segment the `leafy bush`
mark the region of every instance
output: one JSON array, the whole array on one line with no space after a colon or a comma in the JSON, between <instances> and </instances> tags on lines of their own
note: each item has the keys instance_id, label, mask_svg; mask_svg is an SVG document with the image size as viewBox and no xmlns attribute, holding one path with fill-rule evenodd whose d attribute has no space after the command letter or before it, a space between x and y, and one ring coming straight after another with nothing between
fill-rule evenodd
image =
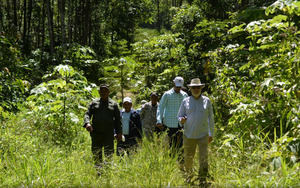
<instances>
[{"instance_id":1,"label":"leafy bush","mask_svg":"<svg viewBox=\"0 0 300 188\"><path fill-rule=\"evenodd\" d=\"M177 34L165 34L158 37L154 37L144 41L138 42L133 45L134 49L134 57L136 64L134 71L136 76L135 76L138 81L136 86L139 94L139 100L145 99L148 100L151 91L155 91L162 95L164 91L168 90L171 87L173 87L173 81L174 77L179 75L185 77L183 70L188 70L188 63L186 62L186 58L184 54L184 46Z\"/></svg>"},{"instance_id":2,"label":"leafy bush","mask_svg":"<svg viewBox=\"0 0 300 188\"><path fill-rule=\"evenodd\" d=\"M0 68L1 66L0 75L0 104L3 110L16 112L18 109L18 105L23 102L29 89L30 83L26 80L26 70L21 59L21 55L18 46L14 45L14 41L5 36L0 34ZM0 116L1 119L1 113Z\"/></svg>"},{"instance_id":3,"label":"leafy bush","mask_svg":"<svg viewBox=\"0 0 300 188\"><path fill-rule=\"evenodd\" d=\"M71 66L65 65L60 65L55 67L53 73L44 76L48 81L42 83L31 90L31 94L27 99L25 105L28 110L26 119L33 119L34 121L35 128L43 130L44 138L59 144L65 144L70 145L76 137L81 126L80 125L82 121L83 112L86 108L91 96L97 97L98 95L97 89L95 85L89 85L85 77L74 70Z\"/></svg>"}]
</instances>

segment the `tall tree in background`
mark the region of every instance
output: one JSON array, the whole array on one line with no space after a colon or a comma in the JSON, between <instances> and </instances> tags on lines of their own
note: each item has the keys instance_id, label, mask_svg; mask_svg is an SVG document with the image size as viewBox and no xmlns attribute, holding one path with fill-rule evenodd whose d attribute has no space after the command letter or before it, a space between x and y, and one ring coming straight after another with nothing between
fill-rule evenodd
<instances>
[{"instance_id":1,"label":"tall tree in background","mask_svg":"<svg viewBox=\"0 0 300 188\"><path fill-rule=\"evenodd\" d=\"M66 42L66 38L65 23L65 4L66 6L65 0L62 0L58 1L58 4L60 16L60 25L61 33L60 37L61 35L61 40L63 44Z\"/></svg>"},{"instance_id":2,"label":"tall tree in background","mask_svg":"<svg viewBox=\"0 0 300 188\"><path fill-rule=\"evenodd\" d=\"M53 22L53 15L51 3L50 1L52 0L45 0L46 4L47 12L48 24L48 28L50 43L50 55L52 56L54 52L54 39Z\"/></svg>"},{"instance_id":3,"label":"tall tree in background","mask_svg":"<svg viewBox=\"0 0 300 188\"><path fill-rule=\"evenodd\" d=\"M4 21L2 9L3 5L2 6L2 1L0 1L0 33L1 33L3 29L3 25Z\"/></svg>"},{"instance_id":4,"label":"tall tree in background","mask_svg":"<svg viewBox=\"0 0 300 188\"><path fill-rule=\"evenodd\" d=\"M157 28L160 33L161 30L161 26L160 11L160 0L156 0L157 12Z\"/></svg>"}]
</instances>

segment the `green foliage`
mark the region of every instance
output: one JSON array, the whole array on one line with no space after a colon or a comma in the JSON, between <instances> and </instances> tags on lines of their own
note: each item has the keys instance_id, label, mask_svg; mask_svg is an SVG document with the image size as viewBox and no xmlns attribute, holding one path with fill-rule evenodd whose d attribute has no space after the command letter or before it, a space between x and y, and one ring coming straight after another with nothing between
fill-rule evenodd
<instances>
[{"instance_id":1,"label":"green foliage","mask_svg":"<svg viewBox=\"0 0 300 188\"><path fill-rule=\"evenodd\" d=\"M89 135L81 126L83 114L92 97L99 97L97 87L89 82L99 83L105 81L111 85L111 97L119 98L120 92L133 95L137 102L143 99L149 99L150 91L155 91L161 94L172 87L172 81L175 76L183 76L187 84L193 77L200 77L202 82L206 83L209 97L213 100L217 134L210 148L210 172L213 178L212 187L276 187L280 186L299 187L300 168L299 164L300 150L299 103L300 93L298 80L299 76L300 43L299 38L299 2L290 0L266 1L199 1L170 9L171 1L159 1L161 13L157 13L157 1L147 0L114 1L94 1L92 13L93 31L88 42L94 49L76 44L66 44L56 47L56 53L50 56L48 47L43 44L41 49L35 49L32 53L30 59L23 59L18 46L17 38L11 39L3 35L1 31L0 46L0 187L14 187L57 186L62 187L93 186L111 186L156 187L185 186L182 172L176 161L177 156L171 158L164 137L155 138L153 142L143 140L140 147L129 156L120 157L115 155L101 170L102 176L98 178L92 158ZM172 23L172 30L160 35L157 31L141 29L135 32L138 25L144 22L155 24L161 18L162 25L168 28ZM88 4L70 1L67 12L83 7ZM70 22L77 22L79 17L68 20L75 30L73 38L79 37L82 30ZM24 104L21 103L30 89L30 83L34 88ZM36 7L32 15L39 15L40 10ZM60 27L55 27L56 38L58 38ZM7 6L9 1L4 1L5 7L9 11ZM38 3L38 7L42 9L42 3ZM32 30L39 31L37 25ZM47 44L49 39L46 34L45 39ZM5 11L5 18L10 15ZM4 23L6 31L8 22ZM32 44L41 47L37 42ZM260 6L271 4L265 8ZM56 7L58 1L53 1ZM0 11L5 10L0 5ZM13 114L19 108L19 113Z\"/></svg>"},{"instance_id":2,"label":"green foliage","mask_svg":"<svg viewBox=\"0 0 300 188\"><path fill-rule=\"evenodd\" d=\"M99 61L97 60L97 56L93 49L89 47L78 45L80 44L68 44L57 47L57 52L56 54L57 58L56 62L61 62L64 64L69 65L73 67L78 71L83 71L84 75L89 81L94 83L98 83L98 79L101 75L102 66L101 66Z\"/></svg>"},{"instance_id":3,"label":"green foliage","mask_svg":"<svg viewBox=\"0 0 300 188\"><path fill-rule=\"evenodd\" d=\"M36 129L40 129L44 131L46 141L47 140L52 141L58 144L65 144L70 145L77 135L80 127L80 123L83 115L82 111L85 110L90 96L96 93L92 90L97 90L96 85L89 85L85 77L84 77L74 70L71 66L65 65L60 65L55 67L53 73L44 76L48 81L42 83L31 90L31 94L27 99L25 105L28 110L26 119L34 119L34 124ZM98 97L98 93L97 95L93 97Z\"/></svg>"},{"instance_id":4,"label":"green foliage","mask_svg":"<svg viewBox=\"0 0 300 188\"><path fill-rule=\"evenodd\" d=\"M194 28L198 22L199 23L204 17L203 14L200 9L196 6L183 6L182 8L178 10L172 21L173 22L172 29L174 31L182 34L187 40L191 37L191 33Z\"/></svg>"},{"instance_id":5,"label":"green foliage","mask_svg":"<svg viewBox=\"0 0 300 188\"><path fill-rule=\"evenodd\" d=\"M300 3L299 1L291 0L278 0L275 2L266 9L266 15L273 14L277 12L289 15L295 15L299 16L300 15L300 11L299 9Z\"/></svg>"},{"instance_id":6,"label":"green foliage","mask_svg":"<svg viewBox=\"0 0 300 188\"><path fill-rule=\"evenodd\" d=\"M133 69L134 71L135 61L129 57L121 57L120 59L116 58L107 59L102 63L105 65L104 72L104 76L98 80L102 83L106 83L110 85L110 95L114 97L117 93L121 92L122 98L123 100L124 96L124 90L127 89L127 90L131 88L133 83L134 74Z\"/></svg>"},{"instance_id":7,"label":"green foliage","mask_svg":"<svg viewBox=\"0 0 300 188\"><path fill-rule=\"evenodd\" d=\"M298 112L299 96L298 92L299 84L295 78L299 77L299 50L298 29L292 21L288 19L288 15L278 14L267 20L253 21L246 25L242 24L229 30L231 39L242 37L247 37L249 41L241 40L236 44L229 44L219 48L210 54L216 74L213 87L213 92L216 112L223 124L228 124L230 129L237 132L251 130L270 132L270 135L274 135L274 128L280 138L287 132L291 136L296 136L299 132L299 121L297 117ZM271 9L268 6L267 10Z\"/></svg>"},{"instance_id":8,"label":"green foliage","mask_svg":"<svg viewBox=\"0 0 300 188\"><path fill-rule=\"evenodd\" d=\"M4 35L0 34L0 68L1 66L0 75L0 104L4 110L13 111L17 111L19 104L25 99L25 95L28 91L30 84L27 80L25 80L26 76L24 75L26 70L21 60L20 53L18 47L14 45L14 41L13 41ZM1 113L0 116L1 119Z\"/></svg>"},{"instance_id":9,"label":"green foliage","mask_svg":"<svg viewBox=\"0 0 300 188\"><path fill-rule=\"evenodd\" d=\"M138 91L140 95L138 100L146 99L148 100L151 90L162 94L166 90L173 86L172 80L178 75L182 75L182 70L188 69L187 66L186 58L184 55L184 46L177 34L166 34L158 37L154 37L144 41L138 42L133 45L134 51L134 59L136 60L135 73L136 77L138 81L136 86Z\"/></svg>"},{"instance_id":10,"label":"green foliage","mask_svg":"<svg viewBox=\"0 0 300 188\"><path fill-rule=\"evenodd\" d=\"M252 187L269 187L278 186L297 187L299 184L298 176L300 175L299 164L296 159L297 153L288 149L292 144L295 138L284 136L274 142L268 139L269 135L262 132L255 133L248 131L239 135L235 134L225 134L217 141L216 146L211 151L215 156L211 158L210 163L213 174L219 178L214 181L214 186L239 187L243 186Z\"/></svg>"},{"instance_id":11,"label":"green foliage","mask_svg":"<svg viewBox=\"0 0 300 188\"><path fill-rule=\"evenodd\" d=\"M100 171L102 176L98 176L94 164L90 146L91 142L88 132L83 129L79 131L77 137L73 141L72 147L60 145L54 145L50 142L45 142L43 129L30 129L35 125L34 120L28 117L24 121L22 113L15 116L11 116L9 121L1 122L1 127L6 127L0 129L0 187L7 187L29 186L36 187L44 186L73 187L91 186L96 187L111 187L115 186L120 187L124 186L133 187L168 187L191 186L184 183L184 172L180 170L180 165L177 161L177 155L171 157L166 138L166 133L159 137L154 137L153 141L143 140L139 147L128 156L127 154L121 157L114 154L111 160L106 159L102 169ZM209 154L210 173L213 178L211 186L222 187L240 187L244 186L253 187L273 187L278 186L297 187L299 184L300 165L296 162L293 166L293 152L285 150L290 145L292 138L286 136L273 142L268 142L267 135L261 134L246 133L242 136L231 134L225 134L210 145L210 156ZM287 156L291 157L289 161L284 158ZM195 159L195 167L199 164ZM265 147L267 143L270 147ZM250 134L249 140L247 134ZM17 127L20 123L22 126Z\"/></svg>"}]
</instances>

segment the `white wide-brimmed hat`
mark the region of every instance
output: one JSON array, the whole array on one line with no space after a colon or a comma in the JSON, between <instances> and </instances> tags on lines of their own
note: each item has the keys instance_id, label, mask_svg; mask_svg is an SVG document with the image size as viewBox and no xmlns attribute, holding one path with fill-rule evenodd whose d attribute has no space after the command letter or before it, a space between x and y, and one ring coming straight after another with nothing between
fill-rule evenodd
<instances>
[{"instance_id":1,"label":"white wide-brimmed hat","mask_svg":"<svg viewBox=\"0 0 300 188\"><path fill-rule=\"evenodd\" d=\"M192 79L190 84L186 85L189 87L198 86L204 87L206 85L202 83L201 82L199 78L195 78L193 79Z\"/></svg>"}]
</instances>

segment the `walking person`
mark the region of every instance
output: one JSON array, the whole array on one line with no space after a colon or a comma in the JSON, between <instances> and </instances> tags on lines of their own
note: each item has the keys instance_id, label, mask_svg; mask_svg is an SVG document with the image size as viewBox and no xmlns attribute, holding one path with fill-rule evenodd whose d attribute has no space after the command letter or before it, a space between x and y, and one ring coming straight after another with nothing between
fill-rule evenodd
<instances>
[{"instance_id":1,"label":"walking person","mask_svg":"<svg viewBox=\"0 0 300 188\"><path fill-rule=\"evenodd\" d=\"M156 117L158 105L159 105L158 100L158 95L156 92L152 92L150 96L150 102L146 103L142 106L140 114L142 123L143 131L143 132L147 139L152 139L154 131L159 131L154 129L158 127L156 127Z\"/></svg>"},{"instance_id":2,"label":"walking person","mask_svg":"<svg viewBox=\"0 0 300 188\"><path fill-rule=\"evenodd\" d=\"M120 112L118 106L118 104L111 99L109 97L110 90L108 85L102 84L99 88L100 99L99 98L91 102L86 113L84 117L84 125L83 125L90 134L92 143L91 149L95 160L96 166L100 168L103 161L102 149L104 148L104 155L110 156L114 151L114 134L116 133L117 140L122 140L122 134Z\"/></svg>"},{"instance_id":3,"label":"walking person","mask_svg":"<svg viewBox=\"0 0 300 188\"><path fill-rule=\"evenodd\" d=\"M182 139L181 126L179 123L177 116L180 105L184 98L188 97L187 93L181 90L181 87L182 89L184 83L184 79L181 77L174 77L176 78L172 81L174 82L174 87L164 93L160 101L160 103L157 112L157 127L161 129L166 128L167 130L168 135L169 139L169 144L170 148L174 148L176 152L180 152L180 148L182 147Z\"/></svg>"},{"instance_id":4,"label":"walking person","mask_svg":"<svg viewBox=\"0 0 300 188\"><path fill-rule=\"evenodd\" d=\"M202 84L199 78L194 78L188 86L190 88L192 96L187 97L183 100L178 113L178 117L179 121L183 124L184 128L183 140L184 154L184 166L188 176L187 181L191 181L193 170L193 160L195 153L197 147L199 151L198 159L200 165L198 177L201 183L205 183L206 179L208 176L208 144L212 141L214 133L214 121L213 108L210 100L208 97L201 95L202 88L206 85Z\"/></svg>"},{"instance_id":5,"label":"walking person","mask_svg":"<svg viewBox=\"0 0 300 188\"><path fill-rule=\"evenodd\" d=\"M125 141L120 141L118 142L118 146L119 150L125 151L128 153L137 146L138 142L142 137L142 127L141 123L140 116L136 111L132 109L132 99L129 97L125 97L123 101L123 109L121 113L122 121L122 131L125 138Z\"/></svg>"}]
</instances>

